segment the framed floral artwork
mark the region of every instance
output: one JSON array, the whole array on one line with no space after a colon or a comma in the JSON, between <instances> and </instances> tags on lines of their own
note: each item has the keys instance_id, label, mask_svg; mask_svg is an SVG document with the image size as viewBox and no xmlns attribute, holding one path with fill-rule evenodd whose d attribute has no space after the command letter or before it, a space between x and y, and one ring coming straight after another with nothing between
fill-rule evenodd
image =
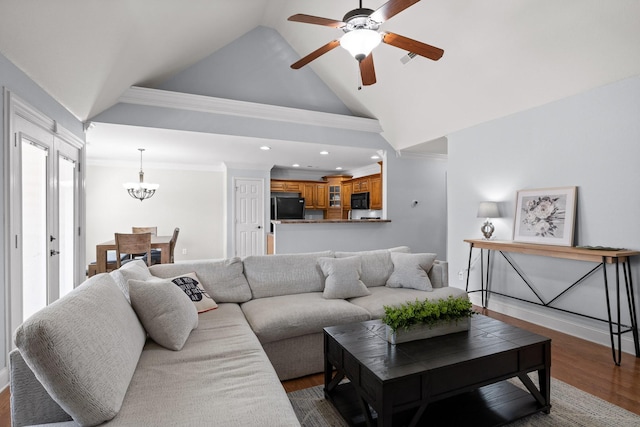
<instances>
[{"instance_id":1,"label":"framed floral artwork","mask_svg":"<svg viewBox=\"0 0 640 427\"><path fill-rule=\"evenodd\" d=\"M521 190L517 192L516 209L514 224L514 241L565 246L573 246L574 240L574 231L577 196L577 186L567 187Z\"/></svg>"}]
</instances>

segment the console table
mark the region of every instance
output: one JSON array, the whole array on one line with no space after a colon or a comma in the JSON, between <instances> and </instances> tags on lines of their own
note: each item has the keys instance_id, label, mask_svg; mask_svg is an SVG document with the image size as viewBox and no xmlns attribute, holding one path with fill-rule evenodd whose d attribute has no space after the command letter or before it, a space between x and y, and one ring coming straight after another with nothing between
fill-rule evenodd
<instances>
[{"instance_id":1,"label":"console table","mask_svg":"<svg viewBox=\"0 0 640 427\"><path fill-rule=\"evenodd\" d=\"M470 244L468 271L471 267L472 253L474 248L480 249L481 283L479 289L469 291L469 273L466 282L466 289L468 293L481 292L483 308L486 308L488 296L494 294L546 307L599 321L608 322L613 359L615 364L619 365L621 361L621 338L624 333L631 332L633 337L636 357L640 357L640 349L638 333L638 325L633 284L630 266L630 257L640 255L640 251L596 249L524 243L508 241L468 239L464 241ZM546 301L542 298L523 274L520 269L505 253L516 253L597 263L593 268L550 300ZM602 319L583 313L578 313L551 305L568 291L581 283L599 269L602 268L608 319ZM537 302L490 290L490 281L491 255L492 251L500 253L508 263L535 295ZM621 313L620 266L622 271L628 304L629 315L631 325L621 324ZM612 318L612 310L609 292L609 283L606 264L611 264L615 266L615 284L616 316ZM486 265L484 254L486 249Z\"/></svg>"}]
</instances>

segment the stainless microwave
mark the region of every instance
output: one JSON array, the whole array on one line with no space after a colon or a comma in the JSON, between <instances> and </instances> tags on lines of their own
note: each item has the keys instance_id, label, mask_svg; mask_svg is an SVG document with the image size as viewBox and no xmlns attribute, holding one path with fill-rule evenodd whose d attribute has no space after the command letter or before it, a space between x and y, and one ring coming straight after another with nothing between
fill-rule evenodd
<instances>
[{"instance_id":1,"label":"stainless microwave","mask_svg":"<svg viewBox=\"0 0 640 427\"><path fill-rule=\"evenodd\" d=\"M363 192L361 193L353 193L351 196L351 210L362 209L369 209L370 203L370 192Z\"/></svg>"}]
</instances>

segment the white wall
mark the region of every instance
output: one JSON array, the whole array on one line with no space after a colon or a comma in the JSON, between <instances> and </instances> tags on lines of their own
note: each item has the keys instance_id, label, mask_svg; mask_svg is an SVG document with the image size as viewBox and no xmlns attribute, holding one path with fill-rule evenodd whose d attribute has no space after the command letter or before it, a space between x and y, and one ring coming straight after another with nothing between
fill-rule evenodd
<instances>
[{"instance_id":1,"label":"white wall","mask_svg":"<svg viewBox=\"0 0 640 427\"><path fill-rule=\"evenodd\" d=\"M131 226L158 226L158 235L171 235L175 226L181 229L176 245L175 256L176 261L192 259L224 258L224 172L155 169L145 166L145 181L161 184L154 197L141 202L129 196L121 184L138 180L138 169L129 167L114 167L94 165L89 164L87 168L86 188L87 200L87 263L95 261L95 245L114 238L114 232L131 232ZM187 249L187 255L183 254L183 249Z\"/></svg>"},{"instance_id":2,"label":"white wall","mask_svg":"<svg viewBox=\"0 0 640 427\"><path fill-rule=\"evenodd\" d=\"M511 240L516 191L520 189L578 185L576 245L598 245L640 249L640 199L638 187L640 183L640 77L635 77L537 108L486 123L449 135L448 214L448 245L451 279L454 284L463 287L465 283L457 281L458 271L466 269L470 249L463 239L482 237L479 230L483 220L476 217L478 202L485 200L500 201L504 217L493 221L496 228L495 235L498 239ZM606 324L531 305L518 303L493 296L489 307L609 345L609 336ZM544 295L551 295L589 270L591 264L539 257L513 255L528 277ZM561 307L606 318L605 297L601 271L559 300ZM492 283L495 290L526 297L531 296L498 254ZM632 267L637 299L640 280L639 259L634 259ZM478 288L479 268L477 262L471 270L471 288ZM631 336L626 333L624 347L631 352ZM625 313L622 321L629 321ZM611 269L610 280L615 277Z\"/></svg>"}]
</instances>

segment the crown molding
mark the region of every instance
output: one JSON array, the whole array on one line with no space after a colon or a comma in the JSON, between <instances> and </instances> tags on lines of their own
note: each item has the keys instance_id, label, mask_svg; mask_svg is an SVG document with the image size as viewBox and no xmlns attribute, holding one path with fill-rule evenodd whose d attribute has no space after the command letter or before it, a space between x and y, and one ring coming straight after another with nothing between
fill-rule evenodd
<instances>
[{"instance_id":1,"label":"crown molding","mask_svg":"<svg viewBox=\"0 0 640 427\"><path fill-rule=\"evenodd\" d=\"M285 107L198 95L155 89L132 86L117 100L122 103L195 111L216 114L220 114L307 125L334 128L373 133L382 133L383 129L377 119L373 119Z\"/></svg>"},{"instance_id":2,"label":"crown molding","mask_svg":"<svg viewBox=\"0 0 640 427\"><path fill-rule=\"evenodd\" d=\"M446 154L434 153L422 152L400 151L396 151L396 157L412 158L421 159L419 158L425 159L448 160L448 155Z\"/></svg>"}]
</instances>

